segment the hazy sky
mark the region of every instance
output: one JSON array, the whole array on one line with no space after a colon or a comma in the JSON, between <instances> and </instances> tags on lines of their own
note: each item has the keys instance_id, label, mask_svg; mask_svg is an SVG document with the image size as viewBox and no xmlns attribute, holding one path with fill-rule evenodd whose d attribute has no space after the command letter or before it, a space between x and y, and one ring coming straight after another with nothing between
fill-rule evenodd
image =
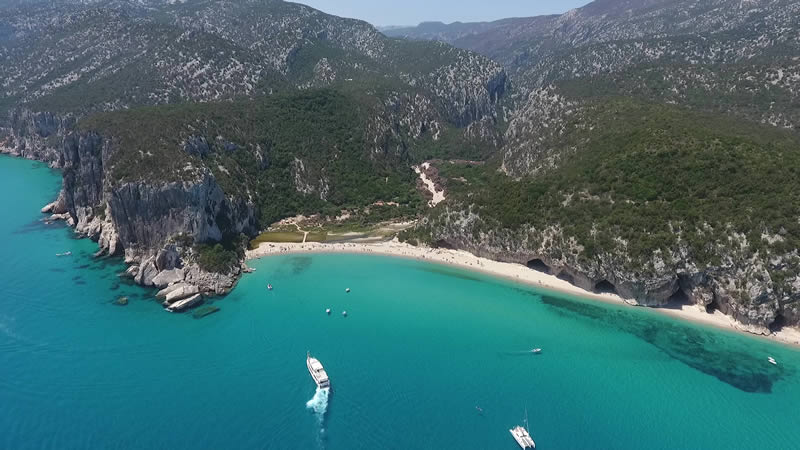
<instances>
[{"instance_id":1,"label":"hazy sky","mask_svg":"<svg viewBox=\"0 0 800 450\"><path fill-rule=\"evenodd\" d=\"M545 14L562 13L570 9L587 4L591 0L293 0L335 15L361 19L378 26L395 25L415 25L423 21L440 21L444 22L463 21L486 21L509 17L524 17Z\"/></svg>"}]
</instances>

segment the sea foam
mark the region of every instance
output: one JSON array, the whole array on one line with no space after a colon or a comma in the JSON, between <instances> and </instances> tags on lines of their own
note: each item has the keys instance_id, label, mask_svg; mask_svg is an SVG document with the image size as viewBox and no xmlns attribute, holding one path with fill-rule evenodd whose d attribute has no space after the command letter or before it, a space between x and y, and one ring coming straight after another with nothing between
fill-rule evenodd
<instances>
[{"instance_id":1,"label":"sea foam","mask_svg":"<svg viewBox=\"0 0 800 450\"><path fill-rule=\"evenodd\" d=\"M318 387L313 398L306 403L306 407L314 411L319 419L320 423L322 423L325 414L327 410L330 390L330 388L320 388Z\"/></svg>"}]
</instances>

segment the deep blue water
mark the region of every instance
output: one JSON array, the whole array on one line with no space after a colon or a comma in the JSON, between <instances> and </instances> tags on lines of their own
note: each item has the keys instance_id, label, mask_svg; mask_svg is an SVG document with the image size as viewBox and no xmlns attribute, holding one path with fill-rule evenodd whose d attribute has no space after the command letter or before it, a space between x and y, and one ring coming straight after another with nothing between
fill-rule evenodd
<instances>
[{"instance_id":1,"label":"deep blue water","mask_svg":"<svg viewBox=\"0 0 800 450\"><path fill-rule=\"evenodd\" d=\"M414 261L362 255L277 256L252 263L259 271L245 277L231 295L213 302L222 310L202 319L164 312L148 291L120 281L121 260L92 260L95 243L75 239L64 225L43 225L38 209L56 196L60 182L58 175L40 164L0 156L0 202L3 248L0 260L0 449L224 448L429 449L516 449L507 429L522 422L525 408L538 449L745 448L800 449L800 351L762 340L676 321L648 310L614 306L545 293L478 274ZM304 365L307 350L323 360L334 386L327 404L306 405L316 392ZM120 295L131 298L128 307L113 304ZM545 349L538 357L524 352L534 346ZM771 354L781 363L776 367L765 362ZM72 250L71 258L54 256Z\"/></svg>"}]
</instances>

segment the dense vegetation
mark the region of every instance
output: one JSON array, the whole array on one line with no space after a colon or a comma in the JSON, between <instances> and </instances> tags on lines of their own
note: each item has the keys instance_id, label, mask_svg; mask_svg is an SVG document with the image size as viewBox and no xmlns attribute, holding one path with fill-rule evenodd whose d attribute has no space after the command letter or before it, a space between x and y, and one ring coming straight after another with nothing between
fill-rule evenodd
<instances>
[{"instance_id":1,"label":"dense vegetation","mask_svg":"<svg viewBox=\"0 0 800 450\"><path fill-rule=\"evenodd\" d=\"M558 223L567 236L574 236L584 248L584 257L592 258L600 251L620 250L620 237L626 244L626 253L639 261L646 260L657 248L668 254L681 239L688 245L699 264L714 263L720 257L715 245L730 246L729 237L734 233L744 234L753 252L768 247L779 255L800 247L800 139L794 134L725 117L704 115L676 107L637 102L631 100L604 98L589 108L593 130L574 128L559 144L568 155L572 146L579 149L566 158L558 168L536 177L516 181L497 172L497 166L443 165L440 170L454 199L477 207L489 227L516 229L528 225L541 229ZM761 236L781 236L771 244Z\"/></svg>"},{"instance_id":2,"label":"dense vegetation","mask_svg":"<svg viewBox=\"0 0 800 450\"><path fill-rule=\"evenodd\" d=\"M389 152L378 154L370 151L365 140L368 115L379 106L374 98L344 94L333 90L313 90L250 101L214 104L191 104L143 108L93 116L81 122L81 128L114 137L117 150L111 159L113 183L135 180L151 180L163 182L194 180L203 169L211 171L227 195L254 199L259 208L263 226L290 215L317 213L337 215L342 208L358 208L380 201L394 201L404 206L396 209L375 209L382 213L407 215L423 203L415 188L416 176L410 168L410 155Z\"/></svg>"},{"instance_id":3,"label":"dense vegetation","mask_svg":"<svg viewBox=\"0 0 800 450\"><path fill-rule=\"evenodd\" d=\"M194 246L194 252L196 256L196 261L201 268L206 271L225 274L234 270L240 263L244 256L244 250L248 241L245 236L237 236L235 237L229 237L218 243L205 243Z\"/></svg>"},{"instance_id":4,"label":"dense vegetation","mask_svg":"<svg viewBox=\"0 0 800 450\"><path fill-rule=\"evenodd\" d=\"M557 82L561 92L570 97L587 97L628 96L655 102L676 104L700 111L735 115L753 122L774 122L780 126L799 123L800 119L800 94L788 83L780 80L792 76L797 69L796 64L787 57L782 56L771 63L769 67L754 63L699 65L681 63L643 64L617 73L597 75L589 82L579 78ZM682 89L673 89L677 83Z\"/></svg>"}]
</instances>

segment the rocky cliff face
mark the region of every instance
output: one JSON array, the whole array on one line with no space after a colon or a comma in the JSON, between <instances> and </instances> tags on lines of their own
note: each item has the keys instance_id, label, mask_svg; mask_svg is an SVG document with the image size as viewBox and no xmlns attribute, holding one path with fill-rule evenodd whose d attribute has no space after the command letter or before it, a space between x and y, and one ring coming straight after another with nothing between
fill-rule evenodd
<instances>
[{"instance_id":1,"label":"rocky cliff face","mask_svg":"<svg viewBox=\"0 0 800 450\"><path fill-rule=\"evenodd\" d=\"M430 213L425 231L433 241L493 258L525 264L559 275L583 288L612 290L642 305L659 306L679 300L721 310L752 331L764 332L771 326L800 323L797 313L800 282L794 226L800 217L796 207L762 209L768 202L760 200L723 218L708 209L688 221L684 214L701 211L681 204L704 202L706 194L721 186L701 186L672 197L663 194L675 188L654 173L667 173L675 162L683 175L692 170L717 178L716 169L740 136L766 136L770 129L743 131L752 124L765 124L767 128L796 131L799 127L796 104L800 86L797 67L799 1L599 0L561 15L510 19L488 23L424 24L417 28L386 30L389 35L442 41L489 56L504 65L515 89L506 103L506 128L499 157L486 177L510 177L525 188L506 183L491 199L480 195L481 187L448 196L445 210ZM643 114L655 117L677 104L687 115L701 112L708 129L690 131L691 123L680 124L681 137L653 122L641 128L629 126L637 117L623 113L625 108L601 107L624 97L660 106ZM635 163L654 153L685 148L726 127L734 131L705 167L689 168L696 153L665 156L646 167ZM737 179L739 187L759 178L767 185L770 171L787 162L772 162L776 165L747 175L726 173L719 178ZM758 195L758 190L718 190L722 199L744 202ZM794 136L790 132L761 141L753 140L754 155ZM615 149L647 141L620 160L611 161ZM584 180L580 187L559 184L559 177ZM513 193L519 197L499 208L492 204ZM654 204L662 205L643 220L633 220ZM551 185L559 193L539 202ZM722 123L732 116L742 120L736 125ZM587 224L587 228L577 231L574 223ZM669 177L695 181L703 177ZM753 217L745 226L737 218ZM788 196L781 204L795 204ZM776 222L760 220L770 215ZM715 149L712 142L701 149Z\"/></svg>"},{"instance_id":2,"label":"rocky cliff face","mask_svg":"<svg viewBox=\"0 0 800 450\"><path fill-rule=\"evenodd\" d=\"M77 232L99 242L97 256L125 254L126 262L132 265L129 274L139 283L145 286L166 287L165 282L174 283L185 280L194 284L203 292L221 294L233 288L239 269L227 274L207 273L195 263L191 245L177 246L172 243L177 236L190 243L222 240L224 234L254 234L257 230L253 205L240 199L227 198L210 172L203 172L199 178L190 182L157 184L142 182L115 183L109 176L109 167L114 150L112 141L93 132L78 132L65 125L70 119L59 119L53 115L24 112L12 117L11 127L6 128L10 140L4 150L10 154L44 161L63 171L63 188L57 200L42 211L69 222ZM159 273L180 269L157 279Z\"/></svg>"},{"instance_id":3,"label":"rocky cliff face","mask_svg":"<svg viewBox=\"0 0 800 450\"><path fill-rule=\"evenodd\" d=\"M151 249L159 249L174 236L179 235L189 237L196 242L221 241L224 233L241 233L252 234L257 230L252 206L245 203L232 201L227 198L210 173L204 172L199 179L189 182L158 185L141 182L129 182L111 188L109 205L112 219L116 224L120 238L125 244L125 248L136 253L146 254Z\"/></svg>"},{"instance_id":4,"label":"rocky cliff face","mask_svg":"<svg viewBox=\"0 0 800 450\"><path fill-rule=\"evenodd\" d=\"M124 122L111 120L102 132L79 126L93 115L139 107L183 103L187 117L195 113L187 103L257 99L323 87L366 94L371 121L361 130L372 165L391 175L410 170L410 148L420 142L436 142L454 127L459 138L448 141L453 148L476 136L491 142L493 151L498 146L498 105L509 86L502 66L471 52L439 44L414 44L388 39L367 23L332 16L302 5L280 1L246 2L193 1L189 4L157 1L60 1L44 4L20 2L0 8L0 141L1 152L44 161L64 172L64 189L58 200L44 209L74 225L77 231L99 241L101 254L125 254L135 280L147 286L189 280L209 292L223 292L232 286L236 273L217 275L199 270L192 245L223 240L235 235L256 233L258 226L258 196L281 196L272 191L283 189L285 180L263 176L271 164L298 161L292 168L296 191L325 201L337 187L334 170L315 154L278 155L288 149L308 150L309 143L275 141L268 128L261 134L245 127L219 127L216 118L184 124L180 113L169 116L174 134L143 145L147 128L129 134ZM311 143L340 162L343 144L324 137ZM353 189L339 185L338 201ZM176 151L172 141L184 142L184 151ZM286 202L302 203L305 199L293 197ZM253 182L242 187L244 178Z\"/></svg>"},{"instance_id":5,"label":"rocky cliff face","mask_svg":"<svg viewBox=\"0 0 800 450\"><path fill-rule=\"evenodd\" d=\"M75 125L75 119L68 114L59 114L48 112L36 112L23 108L18 108L11 111L6 116L0 116L0 153L46 162L53 167L63 167L61 147L62 137Z\"/></svg>"},{"instance_id":6,"label":"rocky cliff face","mask_svg":"<svg viewBox=\"0 0 800 450\"><path fill-rule=\"evenodd\" d=\"M797 267L797 251L769 258L751 254L745 236L739 236L739 242L715 249L720 256L719 262L710 266L699 267L688 249L683 245L668 254L657 251L646 261L631 261L627 254L616 252L602 252L591 258L586 258L581 245L556 225L543 229L528 227L505 229L487 222L469 207L450 204L444 211L429 218L426 226L435 245L465 249L477 255L500 261L522 264L558 277L589 291L615 293L635 304L658 307L680 304L695 304L710 310L717 309L735 319L743 330L767 335L772 327L800 324L800 276L794 268L788 282L789 290L777 285L770 275L770 270Z\"/></svg>"}]
</instances>

